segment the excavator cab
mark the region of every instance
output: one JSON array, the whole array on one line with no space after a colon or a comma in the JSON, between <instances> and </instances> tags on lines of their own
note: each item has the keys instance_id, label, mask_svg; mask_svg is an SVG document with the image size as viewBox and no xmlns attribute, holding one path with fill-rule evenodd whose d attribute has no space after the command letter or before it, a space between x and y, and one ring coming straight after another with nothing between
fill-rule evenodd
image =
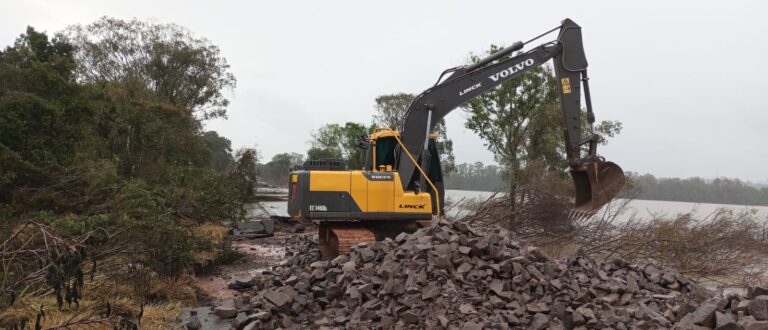
<instances>
[{"instance_id":1,"label":"excavator cab","mask_svg":"<svg viewBox=\"0 0 768 330\"><path fill-rule=\"evenodd\" d=\"M571 169L570 173L573 179L575 187L575 208L581 211L592 212L596 211L609 202L619 194L625 183L625 177L622 169L615 163L598 159L598 160L586 162L579 169Z\"/></svg>"}]
</instances>

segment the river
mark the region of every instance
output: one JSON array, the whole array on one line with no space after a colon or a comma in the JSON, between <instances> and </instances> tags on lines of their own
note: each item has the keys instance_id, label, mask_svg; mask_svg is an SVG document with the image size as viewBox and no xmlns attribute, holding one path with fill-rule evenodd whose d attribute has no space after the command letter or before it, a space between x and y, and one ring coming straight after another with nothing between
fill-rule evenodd
<instances>
[{"instance_id":1,"label":"river","mask_svg":"<svg viewBox=\"0 0 768 330\"><path fill-rule=\"evenodd\" d=\"M654 217L670 217L680 214L691 212L697 217L702 218L707 216L720 209L727 209L735 211L742 211L753 210L759 218L768 219L768 207L764 206L757 206L722 204L699 203L667 201L645 200L634 199L628 202L627 207L619 219L627 220L632 216L638 219L648 219ZM472 201L481 201L487 199L494 193L483 191L455 190L446 190L446 203L449 205L461 201L465 202ZM280 216L288 216L287 211L287 202L283 201L259 202L259 204L268 214ZM455 217L466 214L467 210L459 208L453 208L448 212L448 216ZM612 205L621 205L627 201L618 198L612 202ZM287 194L287 189L275 189L282 193Z\"/></svg>"},{"instance_id":2,"label":"river","mask_svg":"<svg viewBox=\"0 0 768 330\"><path fill-rule=\"evenodd\" d=\"M686 202L647 200L634 199L628 202L625 212L618 218L626 220L633 216L638 219L648 219L654 217L671 217L680 214L691 212L698 218L703 218L715 212L719 209L725 209L732 210L736 212L743 211L751 211L756 212L757 218L768 219L768 207L764 206L735 205L729 204L696 203ZM457 202L462 200L467 201L473 200L476 201L484 200L493 195L493 192L460 190L446 190L446 203ZM618 205L623 204L628 201L621 199L613 200L613 205ZM466 210L455 210L448 215L462 215Z\"/></svg>"}]
</instances>

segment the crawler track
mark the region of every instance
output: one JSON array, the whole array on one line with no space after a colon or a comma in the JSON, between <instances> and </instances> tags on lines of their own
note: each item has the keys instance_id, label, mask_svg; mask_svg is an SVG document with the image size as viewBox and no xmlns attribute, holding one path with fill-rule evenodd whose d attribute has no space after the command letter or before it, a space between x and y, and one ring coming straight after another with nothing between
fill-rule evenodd
<instances>
[{"instance_id":1,"label":"crawler track","mask_svg":"<svg viewBox=\"0 0 768 330\"><path fill-rule=\"evenodd\" d=\"M353 223L320 222L319 227L319 237L320 249L324 257L329 260L341 254L345 254L349 252L352 246L359 243L376 241L375 233L371 230L359 224Z\"/></svg>"},{"instance_id":2,"label":"crawler track","mask_svg":"<svg viewBox=\"0 0 768 330\"><path fill-rule=\"evenodd\" d=\"M359 243L372 242L385 239L387 237L393 238L402 232L412 233L419 228L427 227L431 225L431 221L397 221L392 220L388 221L349 222L345 221L318 221L318 232L320 249L325 259L330 260L341 254L345 254L350 252L352 246Z\"/></svg>"}]
</instances>

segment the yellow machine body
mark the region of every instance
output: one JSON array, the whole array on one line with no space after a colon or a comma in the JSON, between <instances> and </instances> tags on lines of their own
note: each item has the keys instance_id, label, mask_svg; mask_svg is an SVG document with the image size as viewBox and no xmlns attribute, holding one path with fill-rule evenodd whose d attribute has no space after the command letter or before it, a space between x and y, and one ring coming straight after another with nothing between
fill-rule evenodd
<instances>
[{"instance_id":1,"label":"yellow machine body","mask_svg":"<svg viewBox=\"0 0 768 330\"><path fill-rule=\"evenodd\" d=\"M372 164L367 170L332 170L304 169L291 172L288 213L294 218L316 220L430 220L433 214L432 197L428 191L405 191L401 184L399 173L393 170L392 165L382 161L378 162L375 160L377 140L398 137L398 132L387 129L376 129L370 136Z\"/></svg>"}]
</instances>

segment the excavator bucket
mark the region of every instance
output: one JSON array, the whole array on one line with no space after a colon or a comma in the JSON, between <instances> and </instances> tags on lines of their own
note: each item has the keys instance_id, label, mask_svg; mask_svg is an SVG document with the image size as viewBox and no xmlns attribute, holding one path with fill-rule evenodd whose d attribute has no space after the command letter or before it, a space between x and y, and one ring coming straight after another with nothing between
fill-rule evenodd
<instances>
[{"instance_id":1,"label":"excavator bucket","mask_svg":"<svg viewBox=\"0 0 768 330\"><path fill-rule=\"evenodd\" d=\"M594 161L585 164L580 170L571 170L571 175L574 181L576 193L575 197L575 208L578 210L592 212L596 211L616 197L623 188L625 181L623 170L616 164L612 162L602 161Z\"/></svg>"}]
</instances>

